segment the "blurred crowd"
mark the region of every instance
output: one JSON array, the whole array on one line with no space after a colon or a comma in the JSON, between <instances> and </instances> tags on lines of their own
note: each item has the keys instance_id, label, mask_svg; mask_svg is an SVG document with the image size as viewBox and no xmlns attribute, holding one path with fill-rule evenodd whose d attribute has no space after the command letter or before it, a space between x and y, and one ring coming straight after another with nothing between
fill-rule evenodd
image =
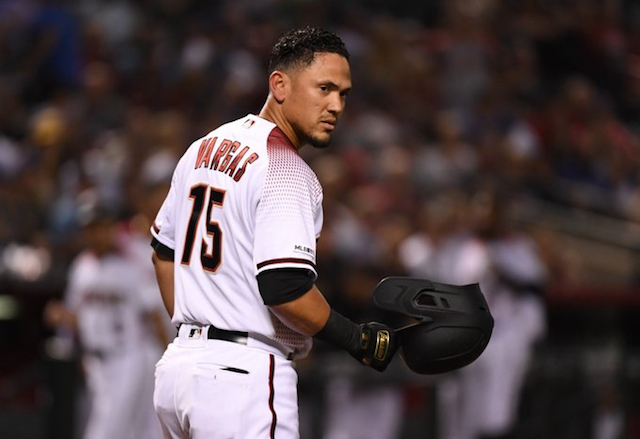
<instances>
[{"instance_id":1,"label":"blurred crowd","mask_svg":"<svg viewBox=\"0 0 640 439\"><path fill-rule=\"evenodd\" d=\"M0 247L15 243L53 250L57 259L73 254L76 229L72 213L82 192L91 187L126 216L142 212L149 190L169 180L174 164L190 142L226 120L259 109L266 91L265 67L270 45L283 30L300 23L321 24L339 31L351 52L355 88L331 150L319 155L304 151L326 187L327 236L335 229L346 235L334 241L324 238L325 255L336 253L349 259L355 251L363 256L357 260L384 266L388 272L403 265L396 250L402 240L448 209L457 211L458 227L474 227L465 211L472 197L487 190L505 202L532 196L640 222L638 119L640 112L640 13L637 6L620 0L435 2L409 10L373 2L244 1L230 2L184 1L6 1L0 5L0 217ZM32 254L34 272L47 262ZM344 206L349 218L339 213Z\"/></svg>"},{"instance_id":2,"label":"blurred crowd","mask_svg":"<svg viewBox=\"0 0 640 439\"><path fill-rule=\"evenodd\" d=\"M574 281L570 265L549 234L513 220L512 203L541 200L640 223L640 5L626 0L459 0L426 2L266 0L262 1L150 0L0 1L0 287L20 297L61 297L69 265L82 247L76 212L90 192L117 211L128 232L145 234L165 194L176 162L190 143L222 123L260 110L267 92L266 67L271 45L284 30L306 24L330 27L343 38L350 52L354 88L329 150L301 150L323 184L325 223L318 250L319 284L337 309L357 319L375 314L368 300L371 289L385 275L413 275L451 283L480 282L496 317L494 360L520 347L510 380L519 389L533 344L544 335L544 290L550 283ZM508 407L487 406L489 425L479 426L474 409L466 425L477 433L455 431L454 420L439 437L497 437L508 432L517 400ZM454 401L465 388L464 377L440 392L443 410L458 420L469 410ZM472 374L494 367L480 362ZM485 375L487 383L500 378Z\"/></svg>"}]
</instances>

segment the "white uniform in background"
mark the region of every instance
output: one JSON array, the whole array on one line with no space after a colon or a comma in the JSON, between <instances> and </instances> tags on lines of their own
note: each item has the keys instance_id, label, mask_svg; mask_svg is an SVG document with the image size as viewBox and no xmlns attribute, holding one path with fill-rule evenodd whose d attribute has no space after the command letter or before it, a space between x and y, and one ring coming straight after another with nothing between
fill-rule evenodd
<instances>
[{"instance_id":1,"label":"white uniform in background","mask_svg":"<svg viewBox=\"0 0 640 439\"><path fill-rule=\"evenodd\" d=\"M513 235L486 243L470 236L452 237L440 248L432 261L436 274L433 280L460 285L479 282L495 322L493 332L487 348L477 360L465 367L444 377L438 385L439 439L477 439L483 436L499 436L508 432L515 426L522 388L534 345L545 333L545 313L543 301L534 295L513 291L510 286L499 280L498 273L506 275L522 284L540 285L546 277L546 270L536 252L533 242L523 235Z\"/></svg>"},{"instance_id":2,"label":"white uniform in background","mask_svg":"<svg viewBox=\"0 0 640 439\"><path fill-rule=\"evenodd\" d=\"M316 273L315 258L316 241L322 226L322 190L317 178L279 128L274 124L252 114L222 126L192 144L181 159L174 173L170 191L158 214L152 230L156 252L174 255L175 293L173 323L180 326L178 338L170 345L157 366L155 404L167 438L298 438L297 377L291 359L306 355L311 347L311 339L288 328L273 315L261 298L256 277L261 271L279 268L304 268ZM234 331L233 341L221 339L208 329L211 325L221 330Z\"/></svg>"},{"instance_id":3,"label":"white uniform in background","mask_svg":"<svg viewBox=\"0 0 640 439\"><path fill-rule=\"evenodd\" d=\"M153 339L153 326L148 316L150 312L158 309L157 288L148 282L132 260L119 253L111 253L99 258L88 250L78 255L71 268L69 282L65 297L66 306L77 316L79 338L91 404L84 439L155 439L161 437L159 423L152 407L153 382L153 366L158 357L157 341Z\"/></svg>"}]
</instances>

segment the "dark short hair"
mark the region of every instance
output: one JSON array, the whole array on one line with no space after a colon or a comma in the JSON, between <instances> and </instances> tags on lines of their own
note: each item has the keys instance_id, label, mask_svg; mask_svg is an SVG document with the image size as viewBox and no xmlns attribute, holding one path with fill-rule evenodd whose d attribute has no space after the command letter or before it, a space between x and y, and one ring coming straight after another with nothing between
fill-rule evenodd
<instances>
[{"instance_id":1,"label":"dark short hair","mask_svg":"<svg viewBox=\"0 0 640 439\"><path fill-rule=\"evenodd\" d=\"M342 56L348 60L349 54L342 40L334 33L330 31L313 27L306 27L304 28L291 30L281 36L272 49L268 69L269 74L276 70L284 70L301 66L309 66L313 61L316 53L335 53Z\"/></svg>"}]
</instances>

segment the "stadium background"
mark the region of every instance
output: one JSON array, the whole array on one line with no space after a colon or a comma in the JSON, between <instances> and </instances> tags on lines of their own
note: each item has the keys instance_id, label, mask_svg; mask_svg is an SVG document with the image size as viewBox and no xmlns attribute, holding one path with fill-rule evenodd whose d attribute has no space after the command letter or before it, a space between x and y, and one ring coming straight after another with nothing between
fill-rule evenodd
<instances>
[{"instance_id":1,"label":"stadium background","mask_svg":"<svg viewBox=\"0 0 640 439\"><path fill-rule=\"evenodd\" d=\"M87 187L120 209L129 227L144 227L182 151L194 139L223 122L260 109L266 92L265 70L270 44L287 28L308 24L336 29L351 51L354 89L332 146L323 152L303 151L325 187L326 229L319 248L320 283L333 305L356 320L372 313L366 295L381 276L420 272L420 257L406 241L417 233L427 237L464 230L469 234L482 234L481 221L472 206L496 205L505 225L534 239L547 276L535 289L545 303L547 328L528 365L515 430L516 438L640 438L640 264L640 4L630 0L462 0L413 2L363 1L210 1L198 0L124 1L55 1L5 0L0 3L0 353L0 437L13 439L70 438L78 431L77 409L82 403L82 383L74 357L55 357L45 343L53 334L41 321L46 301L62 297L68 265L80 247L74 213ZM365 374L357 380L327 346L321 346L300 368L300 397L304 439L324 437L327 388L349 382L372 388L391 384L403 403L397 438L436 438L438 429L437 377L416 377L399 368L381 377Z\"/></svg>"}]
</instances>

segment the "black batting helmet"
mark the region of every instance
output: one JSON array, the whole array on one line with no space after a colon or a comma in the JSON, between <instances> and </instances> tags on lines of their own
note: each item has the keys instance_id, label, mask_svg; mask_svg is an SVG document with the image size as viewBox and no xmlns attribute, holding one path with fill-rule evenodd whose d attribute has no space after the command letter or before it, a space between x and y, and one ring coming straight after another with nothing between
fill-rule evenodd
<instances>
[{"instance_id":1,"label":"black batting helmet","mask_svg":"<svg viewBox=\"0 0 640 439\"><path fill-rule=\"evenodd\" d=\"M378 284L373 294L374 303L381 308L398 312L416 318L419 322L397 330L403 357L410 370L420 374L436 374L451 371L467 365L479 357L487 345L493 329L493 320L486 302L478 284L456 286L433 282L423 279L407 277L387 277Z\"/></svg>"}]
</instances>

